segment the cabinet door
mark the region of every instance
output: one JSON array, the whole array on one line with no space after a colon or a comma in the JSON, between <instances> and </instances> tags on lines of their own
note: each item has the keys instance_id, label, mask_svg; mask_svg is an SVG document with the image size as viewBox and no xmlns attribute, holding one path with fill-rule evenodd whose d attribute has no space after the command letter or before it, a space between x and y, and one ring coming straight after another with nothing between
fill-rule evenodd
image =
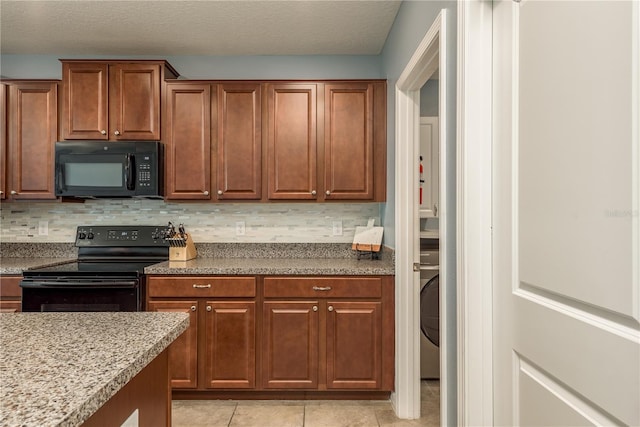
<instances>
[{"instance_id":1,"label":"cabinet door","mask_svg":"<svg viewBox=\"0 0 640 427\"><path fill-rule=\"evenodd\" d=\"M374 137L373 133L374 113L373 84L365 83L336 83L325 85L324 168L324 197L328 200L343 200L347 199L372 200L374 196L374 173L373 169L374 149Z\"/></svg>"},{"instance_id":2,"label":"cabinet door","mask_svg":"<svg viewBox=\"0 0 640 427\"><path fill-rule=\"evenodd\" d=\"M382 377L382 306L381 302L335 302L327 301L327 310L326 346L327 360L327 389L374 389L381 387Z\"/></svg>"},{"instance_id":3,"label":"cabinet door","mask_svg":"<svg viewBox=\"0 0 640 427\"><path fill-rule=\"evenodd\" d=\"M315 389L318 385L318 353L319 349L318 316L318 301L299 301L293 302L269 301L263 303L263 364L262 368L263 382L263 387L271 389L295 389L304 388Z\"/></svg>"},{"instance_id":4,"label":"cabinet door","mask_svg":"<svg viewBox=\"0 0 640 427\"><path fill-rule=\"evenodd\" d=\"M316 84L289 84L268 84L267 89L267 107L268 113L267 136L267 161L268 199L317 199L317 182L316 167L317 163L316 140L317 135L316 122Z\"/></svg>"},{"instance_id":5,"label":"cabinet door","mask_svg":"<svg viewBox=\"0 0 640 427\"><path fill-rule=\"evenodd\" d=\"M255 350L255 302L251 301L213 302L207 301L206 306L205 376L207 388L221 388L246 389L255 388L256 363Z\"/></svg>"},{"instance_id":6,"label":"cabinet door","mask_svg":"<svg viewBox=\"0 0 640 427\"><path fill-rule=\"evenodd\" d=\"M104 63L63 63L63 78L62 82L63 102L63 111L61 121L63 139L81 139L104 140L109 139L108 116L108 65Z\"/></svg>"},{"instance_id":7,"label":"cabinet door","mask_svg":"<svg viewBox=\"0 0 640 427\"><path fill-rule=\"evenodd\" d=\"M190 314L190 325L187 330L176 339L169 347L169 361L171 380L171 387L176 388L191 389L197 387L197 375L198 371L197 356L198 314L198 302L195 300L185 300L183 301L150 301L148 304L148 311L165 312L185 312Z\"/></svg>"},{"instance_id":8,"label":"cabinet door","mask_svg":"<svg viewBox=\"0 0 640 427\"><path fill-rule=\"evenodd\" d=\"M420 117L420 155L422 158L422 168L423 172L420 185L421 192L420 197L420 217L438 217L439 193L439 122L438 117Z\"/></svg>"},{"instance_id":9,"label":"cabinet door","mask_svg":"<svg viewBox=\"0 0 640 427\"><path fill-rule=\"evenodd\" d=\"M253 200L259 200L261 196L262 153L261 146L261 85L257 83L235 83L233 84L220 84L218 88L218 126L216 139L217 147L217 197L221 200L236 200L240 199Z\"/></svg>"},{"instance_id":10,"label":"cabinet door","mask_svg":"<svg viewBox=\"0 0 640 427\"><path fill-rule=\"evenodd\" d=\"M0 200L6 199L7 189L6 185L7 181L7 154L6 156L7 148L7 132L8 134L7 125L7 86L4 84L0 84Z\"/></svg>"},{"instance_id":11,"label":"cabinet door","mask_svg":"<svg viewBox=\"0 0 640 427\"><path fill-rule=\"evenodd\" d=\"M57 83L49 82L23 82L10 85L9 98L9 119L10 123L8 143L10 179L9 186L11 198L16 199L55 199L54 190L54 149L57 138Z\"/></svg>"},{"instance_id":12,"label":"cabinet door","mask_svg":"<svg viewBox=\"0 0 640 427\"><path fill-rule=\"evenodd\" d=\"M166 198L171 200L182 199L199 199L206 200L210 199L211 155L211 87L207 84L175 83L166 84L165 135L166 189Z\"/></svg>"},{"instance_id":13,"label":"cabinet door","mask_svg":"<svg viewBox=\"0 0 640 427\"><path fill-rule=\"evenodd\" d=\"M160 140L160 94L161 72L160 65L154 64L145 64L117 63L109 66L109 139L118 140Z\"/></svg>"}]
</instances>

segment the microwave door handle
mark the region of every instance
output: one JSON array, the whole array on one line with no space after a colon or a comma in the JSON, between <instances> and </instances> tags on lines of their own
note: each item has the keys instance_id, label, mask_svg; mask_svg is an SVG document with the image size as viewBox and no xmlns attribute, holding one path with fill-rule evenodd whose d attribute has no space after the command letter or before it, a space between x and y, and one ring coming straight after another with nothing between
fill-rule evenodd
<instances>
[{"instance_id":1,"label":"microwave door handle","mask_svg":"<svg viewBox=\"0 0 640 427\"><path fill-rule=\"evenodd\" d=\"M125 168L125 185L127 190L133 191L135 188L135 156L132 154L127 154L127 158Z\"/></svg>"},{"instance_id":2,"label":"microwave door handle","mask_svg":"<svg viewBox=\"0 0 640 427\"><path fill-rule=\"evenodd\" d=\"M63 164L58 164L56 169L57 179L57 185L58 193L60 194L67 189L66 188L64 181L64 168Z\"/></svg>"}]
</instances>

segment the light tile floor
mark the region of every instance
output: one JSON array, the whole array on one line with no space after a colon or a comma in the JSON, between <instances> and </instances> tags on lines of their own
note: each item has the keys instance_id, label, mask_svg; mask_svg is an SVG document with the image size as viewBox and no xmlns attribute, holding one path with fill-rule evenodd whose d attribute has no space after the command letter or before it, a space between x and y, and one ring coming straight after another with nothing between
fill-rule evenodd
<instances>
[{"instance_id":1,"label":"light tile floor","mask_svg":"<svg viewBox=\"0 0 640 427\"><path fill-rule=\"evenodd\" d=\"M401 420L396 417L388 401L341 401L257 400L253 401L235 400L189 400L173 401L172 412L172 422L174 427L377 427L439 426L439 418L440 391L439 380L421 382L421 418L416 420Z\"/></svg>"}]
</instances>

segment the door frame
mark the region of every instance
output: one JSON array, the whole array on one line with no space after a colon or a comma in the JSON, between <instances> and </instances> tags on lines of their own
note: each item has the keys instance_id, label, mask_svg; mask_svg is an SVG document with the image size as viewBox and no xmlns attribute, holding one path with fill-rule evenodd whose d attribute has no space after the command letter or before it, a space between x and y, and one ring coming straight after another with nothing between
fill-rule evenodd
<instances>
[{"instance_id":1,"label":"door frame","mask_svg":"<svg viewBox=\"0 0 640 427\"><path fill-rule=\"evenodd\" d=\"M420 141L420 89L436 70L440 69L439 94L439 105L440 131L439 135L440 157L440 209L439 222L441 283L447 283L451 271L447 266L446 222L447 208L447 189L450 194L453 187L446 177L447 104L446 10L442 9L414 53L396 83L396 141L395 148L396 180L395 184L396 196L395 204L396 220L396 280L396 388L391 397L391 402L398 417L412 419L420 417L420 334L419 271L414 271L414 264L419 262L419 206L418 202L419 176L418 160ZM456 404L447 398L450 385L448 372L456 372L448 366L456 357L448 349L456 345L447 338L447 317L452 315L448 313L446 301L455 297L445 284L440 290L440 394L440 414L441 426L456 423L448 418L448 407Z\"/></svg>"},{"instance_id":2,"label":"door frame","mask_svg":"<svg viewBox=\"0 0 640 427\"><path fill-rule=\"evenodd\" d=\"M492 2L483 0L458 1L457 28L457 62L458 66L457 89L457 251L457 331L458 364L457 401L458 425L493 425L493 312L492 197L492 95L493 89Z\"/></svg>"}]
</instances>

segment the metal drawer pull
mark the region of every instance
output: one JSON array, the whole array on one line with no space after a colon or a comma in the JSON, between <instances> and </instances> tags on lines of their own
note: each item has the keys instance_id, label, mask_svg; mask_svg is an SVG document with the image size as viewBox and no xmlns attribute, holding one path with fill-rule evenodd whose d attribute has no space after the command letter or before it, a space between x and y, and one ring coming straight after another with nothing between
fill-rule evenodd
<instances>
[{"instance_id":1,"label":"metal drawer pull","mask_svg":"<svg viewBox=\"0 0 640 427\"><path fill-rule=\"evenodd\" d=\"M212 307L211 306L207 306L206 309L207 312L211 312L212 311Z\"/></svg>"},{"instance_id":2,"label":"metal drawer pull","mask_svg":"<svg viewBox=\"0 0 640 427\"><path fill-rule=\"evenodd\" d=\"M203 284L193 284L193 288L211 288L211 284L201 285Z\"/></svg>"},{"instance_id":3,"label":"metal drawer pull","mask_svg":"<svg viewBox=\"0 0 640 427\"><path fill-rule=\"evenodd\" d=\"M334 310L333 306L328 306L328 311L332 312Z\"/></svg>"},{"instance_id":4,"label":"metal drawer pull","mask_svg":"<svg viewBox=\"0 0 640 427\"><path fill-rule=\"evenodd\" d=\"M313 288L312 289L316 291L330 291L332 288L330 286L322 287L317 286L313 286Z\"/></svg>"},{"instance_id":5,"label":"metal drawer pull","mask_svg":"<svg viewBox=\"0 0 640 427\"><path fill-rule=\"evenodd\" d=\"M312 309L315 313L316 312L318 311L318 307L317 306L313 306Z\"/></svg>"},{"instance_id":6,"label":"metal drawer pull","mask_svg":"<svg viewBox=\"0 0 640 427\"><path fill-rule=\"evenodd\" d=\"M192 306L191 307L191 311L194 312L196 311L196 306L194 305Z\"/></svg>"}]
</instances>

